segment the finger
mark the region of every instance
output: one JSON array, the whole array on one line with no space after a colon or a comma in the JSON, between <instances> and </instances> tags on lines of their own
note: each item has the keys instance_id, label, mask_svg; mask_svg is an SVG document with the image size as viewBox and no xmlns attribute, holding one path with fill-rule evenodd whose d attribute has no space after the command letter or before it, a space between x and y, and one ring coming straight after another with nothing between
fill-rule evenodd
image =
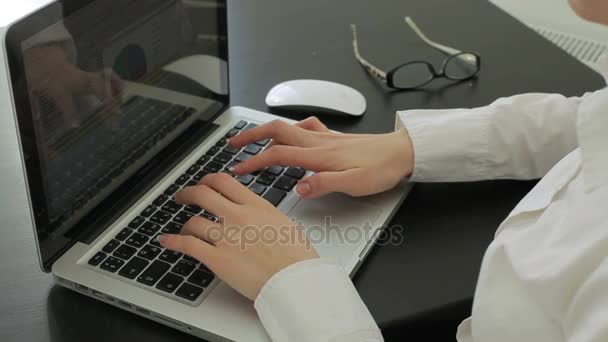
<instances>
[{"instance_id":1,"label":"finger","mask_svg":"<svg viewBox=\"0 0 608 342\"><path fill-rule=\"evenodd\" d=\"M192 205L193 204L202 208L221 219L231 215L236 212L236 204L232 202L211 188L205 185L198 185L200 186L188 187L186 188L176 194L176 202L180 204Z\"/></svg>"},{"instance_id":2,"label":"finger","mask_svg":"<svg viewBox=\"0 0 608 342\"><path fill-rule=\"evenodd\" d=\"M274 142L285 145L305 147L314 145L315 136L311 132L296 126L290 125L283 121L275 120L273 122L250 129L230 139L230 144L234 147L238 148L260 141L267 139L272 139Z\"/></svg>"},{"instance_id":3,"label":"finger","mask_svg":"<svg viewBox=\"0 0 608 342\"><path fill-rule=\"evenodd\" d=\"M100 102L105 103L111 99L111 92L112 94L111 85L111 79L108 74L105 70L99 72L91 73L87 73L86 75L89 92L95 95Z\"/></svg>"},{"instance_id":4,"label":"finger","mask_svg":"<svg viewBox=\"0 0 608 342\"><path fill-rule=\"evenodd\" d=\"M124 92L124 83L122 79L115 73L110 69L109 71L111 74L111 80L112 96L116 98L120 98L123 96Z\"/></svg>"},{"instance_id":5,"label":"finger","mask_svg":"<svg viewBox=\"0 0 608 342\"><path fill-rule=\"evenodd\" d=\"M336 192L343 193L353 196L361 196L365 195L365 183L362 169L352 169L347 171L337 172L322 172L306 178L299 182L296 188L297 193L302 197L311 199L321 197L327 194Z\"/></svg>"},{"instance_id":6,"label":"finger","mask_svg":"<svg viewBox=\"0 0 608 342\"><path fill-rule=\"evenodd\" d=\"M71 94L63 90L60 90L51 95L52 99L62 114L65 127L78 127L80 124L76 117L76 106L73 98Z\"/></svg>"},{"instance_id":7,"label":"finger","mask_svg":"<svg viewBox=\"0 0 608 342\"><path fill-rule=\"evenodd\" d=\"M230 170L237 174L248 174L274 165L293 166L303 167L303 168L314 171L322 170L327 168L327 157L320 155L319 150L280 145L277 145L243 162L232 167Z\"/></svg>"},{"instance_id":8,"label":"finger","mask_svg":"<svg viewBox=\"0 0 608 342\"><path fill-rule=\"evenodd\" d=\"M190 235L206 241L214 245L216 245L222 240L223 234L222 228L220 224L211 221L199 216L194 216L184 225L180 233L182 235Z\"/></svg>"},{"instance_id":9,"label":"finger","mask_svg":"<svg viewBox=\"0 0 608 342\"><path fill-rule=\"evenodd\" d=\"M222 250L208 243L193 236L175 235L163 235L158 238L161 246L170 250L182 253L195 258L215 272L218 264L222 258L223 252Z\"/></svg>"},{"instance_id":10,"label":"finger","mask_svg":"<svg viewBox=\"0 0 608 342\"><path fill-rule=\"evenodd\" d=\"M211 174L204 177L199 184L206 185L234 203L241 204L253 204L259 201L259 197L243 185L237 180L225 173L220 173L218 174Z\"/></svg>"},{"instance_id":11,"label":"finger","mask_svg":"<svg viewBox=\"0 0 608 342\"><path fill-rule=\"evenodd\" d=\"M330 131L318 118L313 116L301 121L296 124L296 126L306 130L314 131L319 132L330 132Z\"/></svg>"},{"instance_id":12,"label":"finger","mask_svg":"<svg viewBox=\"0 0 608 342\"><path fill-rule=\"evenodd\" d=\"M295 124L297 127L310 131L318 132L323 133L329 133L330 131L319 119L313 116L306 119ZM277 143L273 141L268 147L270 148L271 147L277 145Z\"/></svg>"}]
</instances>

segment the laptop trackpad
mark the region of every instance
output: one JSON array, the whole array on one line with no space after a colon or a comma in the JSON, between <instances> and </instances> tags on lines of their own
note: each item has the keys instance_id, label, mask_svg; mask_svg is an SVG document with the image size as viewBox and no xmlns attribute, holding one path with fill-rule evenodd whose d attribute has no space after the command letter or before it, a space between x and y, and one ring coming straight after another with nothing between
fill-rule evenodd
<instances>
[{"instance_id":1,"label":"laptop trackpad","mask_svg":"<svg viewBox=\"0 0 608 342\"><path fill-rule=\"evenodd\" d=\"M343 265L352 260L355 254L373 237L377 227L376 222L381 212L381 208L374 206L373 198L358 199L340 194L332 194L319 199L311 200L300 200L296 206L289 212L289 216L297 219L299 224L303 227L318 253L323 257L330 258Z\"/></svg>"}]
</instances>

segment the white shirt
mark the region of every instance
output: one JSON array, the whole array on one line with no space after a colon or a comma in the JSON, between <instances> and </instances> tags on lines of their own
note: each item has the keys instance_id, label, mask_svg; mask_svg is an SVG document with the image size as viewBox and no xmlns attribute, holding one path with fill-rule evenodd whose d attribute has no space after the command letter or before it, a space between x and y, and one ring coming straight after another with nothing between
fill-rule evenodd
<instances>
[{"instance_id":1,"label":"white shirt","mask_svg":"<svg viewBox=\"0 0 608 342\"><path fill-rule=\"evenodd\" d=\"M407 127L413 141L415 156L415 167L411 180L417 182L473 181L487 179L543 179L519 204L500 227L483 260L474 299L472 316L459 327L457 337L460 342L593 342L608 341L608 88L577 98L566 98L560 95L530 94L501 99L486 107L475 109L412 111L398 113L397 127ZM273 341L310 342L362 342L383 341L379 330L348 277L342 269L326 260L316 260L296 264L278 273L266 284L255 303L259 316Z\"/></svg>"}]
</instances>

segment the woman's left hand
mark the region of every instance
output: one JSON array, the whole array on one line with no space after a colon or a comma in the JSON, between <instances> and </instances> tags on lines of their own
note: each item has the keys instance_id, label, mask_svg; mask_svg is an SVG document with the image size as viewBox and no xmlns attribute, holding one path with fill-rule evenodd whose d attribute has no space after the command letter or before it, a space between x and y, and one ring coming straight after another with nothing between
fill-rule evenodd
<instances>
[{"instance_id":1,"label":"woman's left hand","mask_svg":"<svg viewBox=\"0 0 608 342\"><path fill-rule=\"evenodd\" d=\"M184 226L180 235L165 235L159 239L163 247L186 254L202 262L226 283L250 299L255 300L263 287L272 276L285 268L298 262L318 258L318 255L297 225L268 202L255 194L229 175L221 173L206 176L197 186L187 188L176 194L176 201L181 204L196 205L220 218L220 222L216 223L201 217L195 216Z\"/></svg>"}]
</instances>

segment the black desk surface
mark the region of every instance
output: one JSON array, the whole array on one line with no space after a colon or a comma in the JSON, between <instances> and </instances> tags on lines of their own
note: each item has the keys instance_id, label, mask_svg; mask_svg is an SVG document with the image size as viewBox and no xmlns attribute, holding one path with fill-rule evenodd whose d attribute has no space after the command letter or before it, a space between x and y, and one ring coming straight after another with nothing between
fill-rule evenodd
<instances>
[{"instance_id":1,"label":"black desk surface","mask_svg":"<svg viewBox=\"0 0 608 342\"><path fill-rule=\"evenodd\" d=\"M387 132L393 128L395 111L416 108L474 107L488 104L498 97L527 92L556 92L568 95L575 95L604 86L601 78L485 0L432 0L416 1L310 0L304 1L264 0L260 1L232 0L229 12L231 51L231 87L235 104L265 111L264 99L267 91L278 82L300 78L319 78L344 83L362 91L368 99L368 114L361 119L328 117L326 121L333 129L355 132ZM380 326L393 336L392 331L405 330L422 323L462 319L469 309L483 253L499 224L533 184L525 182L501 182L465 184L417 184L391 224L405 227L406 239L404 245L376 247L354 280L358 289ZM50 276L39 272L30 227L4 227L0 243L0 341L196 341L194 338L53 285ZM452 86L440 81L424 91L396 93L386 90L360 68L353 57L349 23L359 24L361 51L367 58L386 69L412 59L425 59L440 64L443 55L420 42L403 21L405 15L412 16L431 38L451 46L479 53L483 59L483 70L478 80Z\"/></svg>"}]
</instances>

